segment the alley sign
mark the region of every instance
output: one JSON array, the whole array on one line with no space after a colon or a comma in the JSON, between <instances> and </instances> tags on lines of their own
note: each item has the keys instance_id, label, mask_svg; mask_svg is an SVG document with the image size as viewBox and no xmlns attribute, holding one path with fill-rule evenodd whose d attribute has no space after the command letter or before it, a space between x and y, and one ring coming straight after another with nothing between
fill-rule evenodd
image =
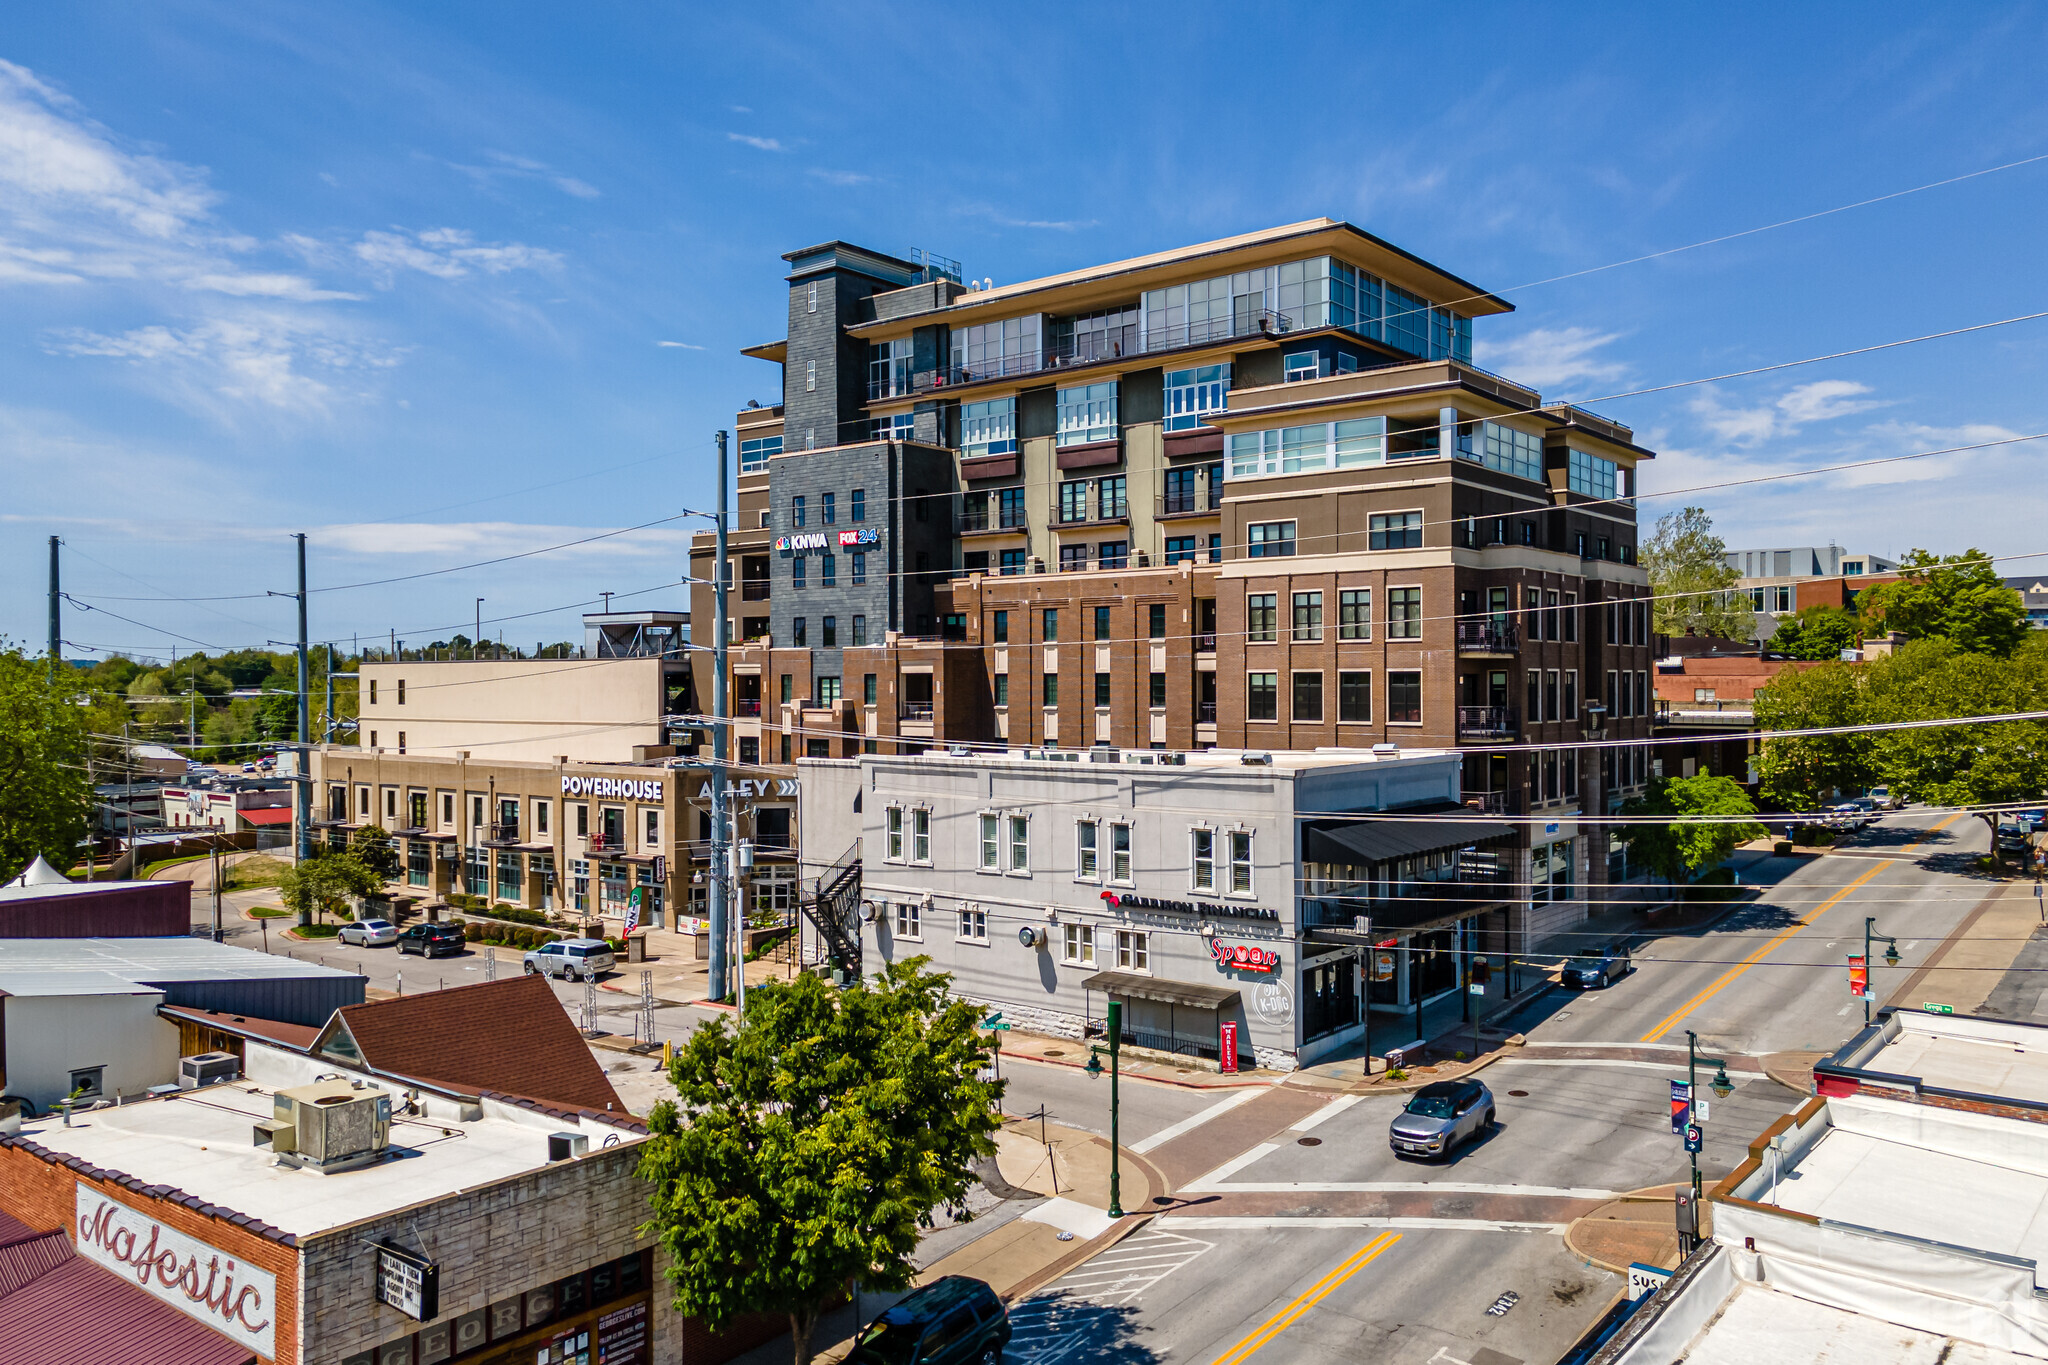
<instances>
[{"instance_id":1,"label":"alley sign","mask_svg":"<svg viewBox=\"0 0 2048 1365\"><path fill-rule=\"evenodd\" d=\"M1684 1133L1691 1116L1691 1088L1688 1082L1674 1080L1670 1082L1671 1130L1675 1135Z\"/></svg>"},{"instance_id":2,"label":"alley sign","mask_svg":"<svg viewBox=\"0 0 2048 1365\"><path fill-rule=\"evenodd\" d=\"M726 794L729 798L741 800L775 797L780 798L794 798L800 793L800 780L781 778L728 780ZM710 801L712 792L711 782L705 781L694 798L698 801Z\"/></svg>"}]
</instances>

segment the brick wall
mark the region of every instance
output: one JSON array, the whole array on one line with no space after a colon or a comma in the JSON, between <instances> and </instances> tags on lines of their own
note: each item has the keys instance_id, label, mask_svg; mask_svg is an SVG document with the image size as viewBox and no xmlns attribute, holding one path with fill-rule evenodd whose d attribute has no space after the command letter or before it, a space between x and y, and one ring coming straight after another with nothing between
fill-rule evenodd
<instances>
[{"instance_id":1,"label":"brick wall","mask_svg":"<svg viewBox=\"0 0 2048 1365\"><path fill-rule=\"evenodd\" d=\"M166 1225L276 1276L278 1301L275 1305L277 1365L299 1365L299 1255L293 1248L220 1218L143 1194L111 1180L94 1178L8 1142L0 1144L0 1208L38 1231L61 1228L76 1242L76 1188L81 1183L145 1212Z\"/></svg>"}]
</instances>

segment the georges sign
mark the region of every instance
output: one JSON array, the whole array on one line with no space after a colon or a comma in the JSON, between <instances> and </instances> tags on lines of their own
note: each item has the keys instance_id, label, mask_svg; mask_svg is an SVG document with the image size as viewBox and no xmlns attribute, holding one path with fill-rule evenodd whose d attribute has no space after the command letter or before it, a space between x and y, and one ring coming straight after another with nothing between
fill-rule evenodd
<instances>
[{"instance_id":1,"label":"georges sign","mask_svg":"<svg viewBox=\"0 0 2048 1365\"><path fill-rule=\"evenodd\" d=\"M1182 913L1207 918L1225 918L1278 921L1278 910L1256 907L1194 902L1136 895L1124 895L1113 892L1103 892L1100 899L1113 907Z\"/></svg>"},{"instance_id":2,"label":"georges sign","mask_svg":"<svg viewBox=\"0 0 2048 1365\"><path fill-rule=\"evenodd\" d=\"M266 1271L240 1263L226 1253L164 1225L152 1217L81 1182L76 1187L76 1245L80 1254L135 1282L148 1293L265 1357L275 1357L275 1277Z\"/></svg>"},{"instance_id":3,"label":"georges sign","mask_svg":"<svg viewBox=\"0 0 2048 1365\"><path fill-rule=\"evenodd\" d=\"M665 783L660 779L633 779L564 775L561 789L564 795L627 799L656 802L663 800Z\"/></svg>"}]
</instances>

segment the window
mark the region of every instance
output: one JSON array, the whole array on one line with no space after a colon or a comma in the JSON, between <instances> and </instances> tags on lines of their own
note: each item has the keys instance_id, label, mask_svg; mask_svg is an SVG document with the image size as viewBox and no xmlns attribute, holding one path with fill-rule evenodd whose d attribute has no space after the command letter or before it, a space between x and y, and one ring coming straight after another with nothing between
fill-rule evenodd
<instances>
[{"instance_id":1,"label":"window","mask_svg":"<svg viewBox=\"0 0 2048 1365\"><path fill-rule=\"evenodd\" d=\"M836 676L815 678L813 691L815 699L822 705L836 704L841 698L841 679Z\"/></svg>"},{"instance_id":2,"label":"window","mask_svg":"<svg viewBox=\"0 0 2048 1365\"><path fill-rule=\"evenodd\" d=\"M373 706L377 704L378 698L378 681L374 678L369 681L369 688L368 703Z\"/></svg>"},{"instance_id":3,"label":"window","mask_svg":"<svg viewBox=\"0 0 2048 1365\"><path fill-rule=\"evenodd\" d=\"M1214 836L1212 830L1196 829L1191 832L1191 888L1195 890L1215 890Z\"/></svg>"},{"instance_id":4,"label":"window","mask_svg":"<svg viewBox=\"0 0 2048 1365\"><path fill-rule=\"evenodd\" d=\"M852 618L852 631L851 642L853 646L859 647L867 645L866 630L866 622L864 614L855 614Z\"/></svg>"},{"instance_id":5,"label":"window","mask_svg":"<svg viewBox=\"0 0 2048 1365\"><path fill-rule=\"evenodd\" d=\"M1618 689L1618 673L1614 670L1608 670L1606 677L1607 683L1606 696L1610 717L1620 717L1627 714L1623 707L1624 698Z\"/></svg>"},{"instance_id":6,"label":"window","mask_svg":"<svg viewBox=\"0 0 2048 1365\"><path fill-rule=\"evenodd\" d=\"M865 521L865 493L863 488L856 488L850 491L850 521L857 524Z\"/></svg>"},{"instance_id":7,"label":"window","mask_svg":"<svg viewBox=\"0 0 2048 1365\"><path fill-rule=\"evenodd\" d=\"M1615 462L1573 449L1568 452L1568 485L1571 490L1596 499L1609 500L1616 498L1619 486L1618 466Z\"/></svg>"},{"instance_id":8,"label":"window","mask_svg":"<svg viewBox=\"0 0 2048 1365\"><path fill-rule=\"evenodd\" d=\"M1542 437L1491 422L1482 422L1476 461L1488 467L1514 476L1536 481L1542 481Z\"/></svg>"},{"instance_id":9,"label":"window","mask_svg":"<svg viewBox=\"0 0 2048 1365\"><path fill-rule=\"evenodd\" d=\"M1022 815L1011 815L1009 819L1009 871L1023 873L1029 872L1029 818Z\"/></svg>"},{"instance_id":10,"label":"window","mask_svg":"<svg viewBox=\"0 0 2048 1365\"><path fill-rule=\"evenodd\" d=\"M1292 674L1292 718L1295 723L1318 724L1323 721L1323 679L1320 671L1297 671Z\"/></svg>"},{"instance_id":11,"label":"window","mask_svg":"<svg viewBox=\"0 0 2048 1365\"><path fill-rule=\"evenodd\" d=\"M1372 636L1371 626L1372 614L1372 594L1370 589L1340 589L1340 640L1370 640Z\"/></svg>"},{"instance_id":12,"label":"window","mask_svg":"<svg viewBox=\"0 0 2048 1365\"><path fill-rule=\"evenodd\" d=\"M1250 894L1253 889L1252 864L1252 833L1248 831L1231 831L1228 835L1229 861L1229 891L1234 894Z\"/></svg>"},{"instance_id":13,"label":"window","mask_svg":"<svg viewBox=\"0 0 2048 1365\"><path fill-rule=\"evenodd\" d=\"M1166 674L1162 672L1151 672L1149 676L1149 706L1154 709L1163 709L1167 704L1167 695Z\"/></svg>"},{"instance_id":14,"label":"window","mask_svg":"<svg viewBox=\"0 0 2048 1365\"><path fill-rule=\"evenodd\" d=\"M817 282L812 282L808 285L807 306L807 312L815 313L818 309L818 302L819 286Z\"/></svg>"},{"instance_id":15,"label":"window","mask_svg":"<svg viewBox=\"0 0 2048 1365\"><path fill-rule=\"evenodd\" d=\"M1384 550L1418 548L1422 546L1423 514L1419 510L1386 514L1374 514L1369 517L1369 550Z\"/></svg>"},{"instance_id":16,"label":"window","mask_svg":"<svg viewBox=\"0 0 2048 1365\"><path fill-rule=\"evenodd\" d=\"M1532 723L1541 721L1541 670L1527 670L1526 687L1526 719Z\"/></svg>"},{"instance_id":17,"label":"window","mask_svg":"<svg viewBox=\"0 0 2048 1365\"><path fill-rule=\"evenodd\" d=\"M587 837L589 832L589 808L587 804L577 804L575 808L575 833L577 837ZM452 815L444 804L444 817L452 820Z\"/></svg>"},{"instance_id":18,"label":"window","mask_svg":"<svg viewBox=\"0 0 2048 1365\"><path fill-rule=\"evenodd\" d=\"M866 706L873 706L877 704L877 675L873 673L864 674L863 683L863 701ZM857 622L861 619L857 617Z\"/></svg>"},{"instance_id":19,"label":"window","mask_svg":"<svg viewBox=\"0 0 2048 1365\"><path fill-rule=\"evenodd\" d=\"M1148 637L1155 640L1164 640L1166 633L1166 605L1161 603L1147 605Z\"/></svg>"},{"instance_id":20,"label":"window","mask_svg":"<svg viewBox=\"0 0 2048 1365\"><path fill-rule=\"evenodd\" d=\"M1542 719L1546 721L1555 721L1559 719L1559 709L1560 675L1558 670L1553 669L1546 672L1544 686Z\"/></svg>"},{"instance_id":21,"label":"window","mask_svg":"<svg viewBox=\"0 0 2048 1365\"><path fill-rule=\"evenodd\" d=\"M1084 544L1069 544L1060 547L1059 568L1061 572L1081 572L1086 570L1088 562L1088 547Z\"/></svg>"},{"instance_id":22,"label":"window","mask_svg":"<svg viewBox=\"0 0 2048 1365\"><path fill-rule=\"evenodd\" d=\"M1090 519L1087 498L1090 480L1067 480L1058 484L1057 516L1059 522L1064 524L1084 522Z\"/></svg>"},{"instance_id":23,"label":"window","mask_svg":"<svg viewBox=\"0 0 2048 1365\"><path fill-rule=\"evenodd\" d=\"M1197 562L1197 538L1192 536L1166 538L1164 563L1169 566L1184 562L1191 563Z\"/></svg>"},{"instance_id":24,"label":"window","mask_svg":"<svg viewBox=\"0 0 2048 1365\"><path fill-rule=\"evenodd\" d=\"M1057 446L1067 446L1115 439L1118 427L1118 384L1114 381L1057 390Z\"/></svg>"},{"instance_id":25,"label":"window","mask_svg":"<svg viewBox=\"0 0 2048 1365\"><path fill-rule=\"evenodd\" d=\"M1247 640L1254 643L1277 641L1277 593L1264 593L1247 595Z\"/></svg>"},{"instance_id":26,"label":"window","mask_svg":"<svg viewBox=\"0 0 2048 1365\"><path fill-rule=\"evenodd\" d=\"M993 674L992 684L993 688L993 704L999 709L1006 709L1008 705L1008 675L1005 673Z\"/></svg>"},{"instance_id":27,"label":"window","mask_svg":"<svg viewBox=\"0 0 2048 1365\"><path fill-rule=\"evenodd\" d=\"M797 590L804 590L807 586L807 561L801 557L792 559L790 566L792 587Z\"/></svg>"},{"instance_id":28,"label":"window","mask_svg":"<svg viewBox=\"0 0 2048 1365\"><path fill-rule=\"evenodd\" d=\"M1099 671L1093 674L1093 705L1099 708L1105 708L1111 706L1111 674Z\"/></svg>"},{"instance_id":29,"label":"window","mask_svg":"<svg viewBox=\"0 0 2048 1365\"><path fill-rule=\"evenodd\" d=\"M895 933L897 937L913 939L921 938L921 903L906 901L897 903L895 909Z\"/></svg>"},{"instance_id":30,"label":"window","mask_svg":"<svg viewBox=\"0 0 2048 1365\"><path fill-rule=\"evenodd\" d=\"M1372 720L1371 701L1371 673L1367 671L1345 671L1339 673L1339 722L1344 723L1368 723Z\"/></svg>"},{"instance_id":31,"label":"window","mask_svg":"<svg viewBox=\"0 0 2048 1365\"><path fill-rule=\"evenodd\" d=\"M1578 686L1579 675L1577 670L1566 670L1563 675L1562 706L1562 718L1568 722L1576 719L1579 709Z\"/></svg>"},{"instance_id":32,"label":"window","mask_svg":"<svg viewBox=\"0 0 2048 1365\"><path fill-rule=\"evenodd\" d=\"M1128 823L1112 823L1110 827L1111 840L1110 857L1110 881L1127 885L1132 882L1132 829Z\"/></svg>"},{"instance_id":33,"label":"window","mask_svg":"<svg viewBox=\"0 0 2048 1365\"><path fill-rule=\"evenodd\" d=\"M1418 639L1423 635L1422 592L1421 587L1398 587L1388 589L1388 634L1391 639Z\"/></svg>"},{"instance_id":34,"label":"window","mask_svg":"<svg viewBox=\"0 0 2048 1365\"><path fill-rule=\"evenodd\" d=\"M1058 704L1058 685L1059 681L1057 672L1045 672L1042 676L1042 706L1048 709L1056 708Z\"/></svg>"},{"instance_id":35,"label":"window","mask_svg":"<svg viewBox=\"0 0 2048 1365\"><path fill-rule=\"evenodd\" d=\"M832 492L827 492L821 495L821 525L833 525L836 521L836 494Z\"/></svg>"},{"instance_id":36,"label":"window","mask_svg":"<svg viewBox=\"0 0 2048 1365\"><path fill-rule=\"evenodd\" d=\"M1017 529L1026 527L1025 490L1021 485L995 490L998 513L998 527L1005 529Z\"/></svg>"},{"instance_id":37,"label":"window","mask_svg":"<svg viewBox=\"0 0 2048 1365\"><path fill-rule=\"evenodd\" d=\"M915 863L927 864L931 861L930 810L926 808L914 808L911 813L912 820L911 861Z\"/></svg>"},{"instance_id":38,"label":"window","mask_svg":"<svg viewBox=\"0 0 2048 1365\"><path fill-rule=\"evenodd\" d=\"M1231 383L1231 366L1227 363L1167 372L1164 377L1165 397L1164 431L1186 430L1206 425L1202 419L1206 414L1226 408L1226 395Z\"/></svg>"},{"instance_id":39,"label":"window","mask_svg":"<svg viewBox=\"0 0 2048 1365\"><path fill-rule=\"evenodd\" d=\"M1076 852L1075 875L1077 879L1093 881L1099 878L1098 847L1099 825L1091 820L1081 820L1076 822Z\"/></svg>"},{"instance_id":40,"label":"window","mask_svg":"<svg viewBox=\"0 0 2048 1365\"><path fill-rule=\"evenodd\" d=\"M959 439L963 459L1014 453L1017 449L1015 414L1017 401L1013 396L980 402L962 404L959 413Z\"/></svg>"},{"instance_id":41,"label":"window","mask_svg":"<svg viewBox=\"0 0 2048 1365\"><path fill-rule=\"evenodd\" d=\"M904 813L901 807L891 806L886 811L886 844L885 861L903 861L904 847Z\"/></svg>"},{"instance_id":42,"label":"window","mask_svg":"<svg viewBox=\"0 0 2048 1365\"><path fill-rule=\"evenodd\" d=\"M760 752L758 737L740 737L738 747L740 763L749 765L758 764Z\"/></svg>"},{"instance_id":43,"label":"window","mask_svg":"<svg viewBox=\"0 0 2048 1365\"><path fill-rule=\"evenodd\" d=\"M1578 601L1576 593L1568 592L1563 594L1561 611L1562 635L1564 642L1576 643L1578 639Z\"/></svg>"},{"instance_id":44,"label":"window","mask_svg":"<svg viewBox=\"0 0 2048 1365\"><path fill-rule=\"evenodd\" d=\"M1277 720L1277 672L1249 672L1247 686L1247 716L1249 720Z\"/></svg>"},{"instance_id":45,"label":"window","mask_svg":"<svg viewBox=\"0 0 2048 1365\"><path fill-rule=\"evenodd\" d=\"M397 694L396 701L398 705L402 706L406 704L406 680L402 678L397 680Z\"/></svg>"},{"instance_id":46,"label":"window","mask_svg":"<svg viewBox=\"0 0 2048 1365\"><path fill-rule=\"evenodd\" d=\"M1295 592L1292 596L1292 638L1294 643L1317 642L1322 639L1322 593L1318 591Z\"/></svg>"},{"instance_id":47,"label":"window","mask_svg":"<svg viewBox=\"0 0 2048 1365\"><path fill-rule=\"evenodd\" d=\"M806 392L812 392L816 391L816 361L811 361L806 363Z\"/></svg>"},{"instance_id":48,"label":"window","mask_svg":"<svg viewBox=\"0 0 2048 1365\"><path fill-rule=\"evenodd\" d=\"M806 500L804 496L798 495L791 498L791 523L793 528L803 528L806 523Z\"/></svg>"},{"instance_id":49,"label":"window","mask_svg":"<svg viewBox=\"0 0 2048 1365\"><path fill-rule=\"evenodd\" d=\"M1233 433L1228 444L1228 472L1231 479L1315 471L1333 467L1351 467L1383 463L1386 455L1386 419L1382 416L1261 431Z\"/></svg>"},{"instance_id":50,"label":"window","mask_svg":"<svg viewBox=\"0 0 2048 1365\"><path fill-rule=\"evenodd\" d=\"M1098 482L1098 517L1103 519L1128 517L1127 476L1118 475L1101 478Z\"/></svg>"},{"instance_id":51,"label":"window","mask_svg":"<svg viewBox=\"0 0 2048 1365\"><path fill-rule=\"evenodd\" d=\"M1103 570L1119 570L1128 567L1128 542L1124 541L1101 542L1097 548L1098 567Z\"/></svg>"},{"instance_id":52,"label":"window","mask_svg":"<svg viewBox=\"0 0 2048 1365\"><path fill-rule=\"evenodd\" d=\"M1142 932L1119 930L1116 935L1117 967L1122 970L1149 972L1148 935Z\"/></svg>"},{"instance_id":53,"label":"window","mask_svg":"<svg viewBox=\"0 0 2048 1365\"><path fill-rule=\"evenodd\" d=\"M999 556L1000 564L999 573L1005 576L1018 575L1023 574L1028 553L1023 549L1002 549Z\"/></svg>"},{"instance_id":54,"label":"window","mask_svg":"<svg viewBox=\"0 0 2048 1365\"><path fill-rule=\"evenodd\" d=\"M1008 610L998 610L992 613L991 626L991 637L994 643L1008 643Z\"/></svg>"},{"instance_id":55,"label":"window","mask_svg":"<svg viewBox=\"0 0 2048 1365\"><path fill-rule=\"evenodd\" d=\"M787 767L792 761L792 737L784 733L780 738L780 762Z\"/></svg>"},{"instance_id":56,"label":"window","mask_svg":"<svg viewBox=\"0 0 2048 1365\"><path fill-rule=\"evenodd\" d=\"M793 675L784 674L780 676L780 702L784 705L788 705L793 699Z\"/></svg>"},{"instance_id":57,"label":"window","mask_svg":"<svg viewBox=\"0 0 2048 1365\"><path fill-rule=\"evenodd\" d=\"M992 813L982 813L979 818L979 868L985 871L998 871L1000 864L1000 817Z\"/></svg>"},{"instance_id":58,"label":"window","mask_svg":"<svg viewBox=\"0 0 2048 1365\"><path fill-rule=\"evenodd\" d=\"M1545 593L1545 608L1543 618L1543 634L1545 639L1556 642L1559 638L1560 626L1558 617L1559 595L1555 590L1550 590Z\"/></svg>"},{"instance_id":59,"label":"window","mask_svg":"<svg viewBox=\"0 0 2048 1365\"><path fill-rule=\"evenodd\" d=\"M1391 670L1388 676L1388 723L1418 724L1422 722L1422 676L1420 671L1404 670Z\"/></svg>"},{"instance_id":60,"label":"window","mask_svg":"<svg viewBox=\"0 0 2048 1365\"><path fill-rule=\"evenodd\" d=\"M1045 642L1056 642L1058 638L1058 609L1043 609L1041 639Z\"/></svg>"},{"instance_id":61,"label":"window","mask_svg":"<svg viewBox=\"0 0 2048 1365\"><path fill-rule=\"evenodd\" d=\"M1062 926L1063 946L1063 960L1069 964L1081 966L1093 966L1095 962L1094 947L1094 925L1070 923Z\"/></svg>"},{"instance_id":62,"label":"window","mask_svg":"<svg viewBox=\"0 0 2048 1365\"><path fill-rule=\"evenodd\" d=\"M1247 528L1247 557L1281 557L1294 555L1296 544L1296 522L1251 523Z\"/></svg>"},{"instance_id":63,"label":"window","mask_svg":"<svg viewBox=\"0 0 2048 1365\"><path fill-rule=\"evenodd\" d=\"M827 614L821 618L821 642L824 648L833 648L837 646L837 627L836 616ZM830 579L824 580L829 585Z\"/></svg>"},{"instance_id":64,"label":"window","mask_svg":"<svg viewBox=\"0 0 2048 1365\"><path fill-rule=\"evenodd\" d=\"M986 942L988 935L986 911L978 906L968 905L961 908L958 914L958 925L957 938L968 941Z\"/></svg>"},{"instance_id":65,"label":"window","mask_svg":"<svg viewBox=\"0 0 2048 1365\"><path fill-rule=\"evenodd\" d=\"M962 380L1032 372L1040 370L1043 351L1041 315L1031 314L1021 317L954 329L951 334L951 357L953 367L964 372Z\"/></svg>"},{"instance_id":66,"label":"window","mask_svg":"<svg viewBox=\"0 0 2048 1365\"><path fill-rule=\"evenodd\" d=\"M535 835L548 835L551 830L551 816L550 803L545 800L538 800L533 803L532 817Z\"/></svg>"},{"instance_id":67,"label":"window","mask_svg":"<svg viewBox=\"0 0 2048 1365\"><path fill-rule=\"evenodd\" d=\"M850 554L851 566L851 581L854 586L865 585L867 581L867 554L863 551L855 551Z\"/></svg>"},{"instance_id":68,"label":"window","mask_svg":"<svg viewBox=\"0 0 2048 1365\"><path fill-rule=\"evenodd\" d=\"M1315 351L1290 353L1284 357L1284 381L1290 383L1313 379L1319 375L1319 357Z\"/></svg>"},{"instance_id":69,"label":"window","mask_svg":"<svg viewBox=\"0 0 2048 1365\"><path fill-rule=\"evenodd\" d=\"M801 617L795 617L792 621L792 641L794 646L803 647L807 646L807 618Z\"/></svg>"},{"instance_id":70,"label":"window","mask_svg":"<svg viewBox=\"0 0 2048 1365\"><path fill-rule=\"evenodd\" d=\"M766 471L771 457L780 453L783 445L783 437L777 436L741 441L739 446L740 456L740 473Z\"/></svg>"},{"instance_id":71,"label":"window","mask_svg":"<svg viewBox=\"0 0 2048 1365\"><path fill-rule=\"evenodd\" d=\"M1093 638L1099 642L1111 639L1111 609L1105 606L1099 606L1092 609L1093 621Z\"/></svg>"},{"instance_id":72,"label":"window","mask_svg":"<svg viewBox=\"0 0 2048 1365\"><path fill-rule=\"evenodd\" d=\"M647 809L643 811L644 819L643 846L649 848L657 847L660 842L660 811L656 809Z\"/></svg>"}]
</instances>

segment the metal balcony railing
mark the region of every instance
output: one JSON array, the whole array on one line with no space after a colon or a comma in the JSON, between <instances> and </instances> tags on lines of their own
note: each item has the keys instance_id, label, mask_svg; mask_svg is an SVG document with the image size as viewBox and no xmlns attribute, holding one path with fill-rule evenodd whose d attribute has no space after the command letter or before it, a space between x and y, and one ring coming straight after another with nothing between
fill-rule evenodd
<instances>
[{"instance_id":1,"label":"metal balcony railing","mask_svg":"<svg viewBox=\"0 0 2048 1365\"><path fill-rule=\"evenodd\" d=\"M619 853L625 850L626 839L622 833L609 833L598 831L588 835L589 852L594 853Z\"/></svg>"},{"instance_id":2,"label":"metal balcony railing","mask_svg":"<svg viewBox=\"0 0 2048 1365\"><path fill-rule=\"evenodd\" d=\"M1070 526L1128 522L1129 518L1128 497L1103 498L1093 497L1070 502L1056 501L1049 506L1048 517L1055 525Z\"/></svg>"},{"instance_id":3,"label":"metal balcony railing","mask_svg":"<svg viewBox=\"0 0 2048 1365\"><path fill-rule=\"evenodd\" d=\"M758 698L743 698L735 700L735 714L740 717L758 718L762 712L762 701Z\"/></svg>"},{"instance_id":4,"label":"metal balcony railing","mask_svg":"<svg viewBox=\"0 0 2048 1365\"><path fill-rule=\"evenodd\" d=\"M1484 814L1509 815L1522 813L1522 793L1518 791L1483 791L1467 789L1463 792L1464 804L1469 808Z\"/></svg>"},{"instance_id":5,"label":"metal balcony railing","mask_svg":"<svg viewBox=\"0 0 2048 1365\"><path fill-rule=\"evenodd\" d=\"M1518 648L1518 626L1512 621L1479 620L1457 622L1456 631L1457 647L1461 652L1480 653L1514 653Z\"/></svg>"},{"instance_id":6,"label":"metal balcony railing","mask_svg":"<svg viewBox=\"0 0 2048 1365\"><path fill-rule=\"evenodd\" d=\"M1288 315L1270 310L1248 310L1229 317L1189 323L1184 329L1176 327L1148 335L1145 340L1145 350L1149 352L1175 349L1238 336L1284 334L1292 329L1292 320Z\"/></svg>"},{"instance_id":7,"label":"metal balcony railing","mask_svg":"<svg viewBox=\"0 0 2048 1365\"><path fill-rule=\"evenodd\" d=\"M741 582L741 597L743 601L765 601L770 599L770 581L766 579L748 579Z\"/></svg>"},{"instance_id":8,"label":"metal balcony railing","mask_svg":"<svg viewBox=\"0 0 2048 1365\"><path fill-rule=\"evenodd\" d=\"M488 844L510 844L519 842L519 826L517 821L500 821L486 824L483 828L483 837L481 841Z\"/></svg>"},{"instance_id":9,"label":"metal balcony railing","mask_svg":"<svg viewBox=\"0 0 2048 1365\"><path fill-rule=\"evenodd\" d=\"M1210 701L1196 703L1196 723L1201 724L1215 724L1217 720L1217 703Z\"/></svg>"},{"instance_id":10,"label":"metal balcony railing","mask_svg":"<svg viewBox=\"0 0 2048 1365\"><path fill-rule=\"evenodd\" d=\"M1217 637L1214 632L1194 634L1192 638L1194 652L1198 654L1215 654L1217 646Z\"/></svg>"},{"instance_id":11,"label":"metal balcony railing","mask_svg":"<svg viewBox=\"0 0 2048 1365\"><path fill-rule=\"evenodd\" d=\"M931 721L934 715L934 703L930 701L903 701L899 709L899 719L906 721Z\"/></svg>"},{"instance_id":12,"label":"metal balcony railing","mask_svg":"<svg viewBox=\"0 0 2048 1365\"><path fill-rule=\"evenodd\" d=\"M1512 738L1517 732L1517 717L1514 708L1501 706L1459 706L1456 710L1457 733L1460 739L1473 738Z\"/></svg>"}]
</instances>

